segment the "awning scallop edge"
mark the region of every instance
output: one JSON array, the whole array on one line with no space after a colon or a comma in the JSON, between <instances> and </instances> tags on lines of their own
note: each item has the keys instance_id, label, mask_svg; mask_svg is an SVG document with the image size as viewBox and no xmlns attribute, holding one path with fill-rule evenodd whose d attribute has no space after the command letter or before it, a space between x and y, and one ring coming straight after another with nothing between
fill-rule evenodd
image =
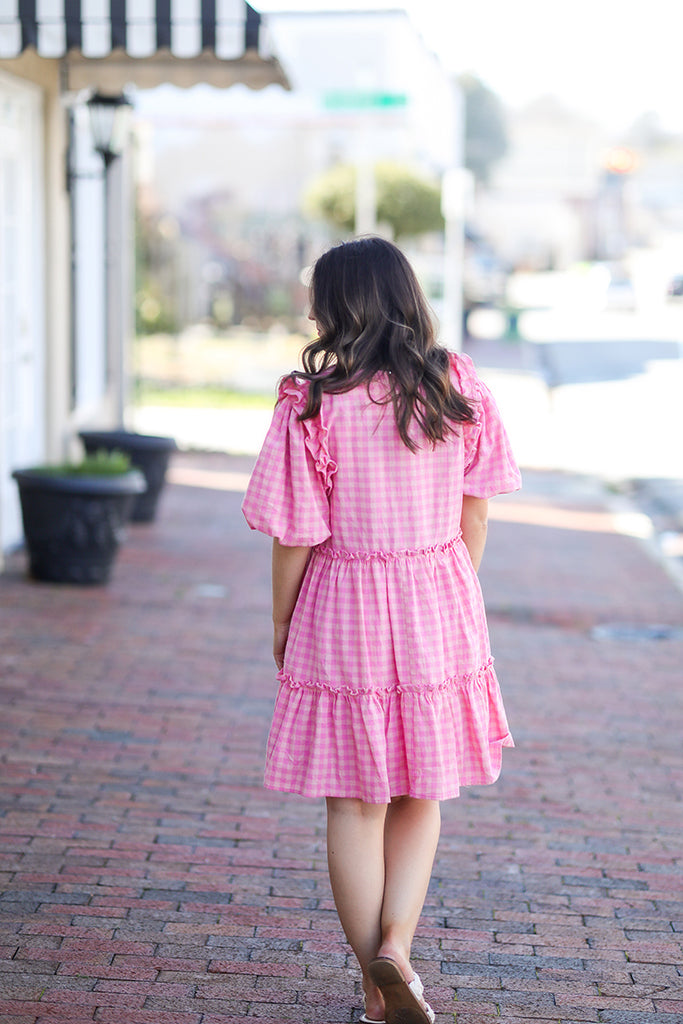
<instances>
[{"instance_id":1,"label":"awning scallop edge","mask_svg":"<svg viewBox=\"0 0 683 1024\"><path fill-rule=\"evenodd\" d=\"M244 0L135 0L106 0L98 5L81 0L61 0L46 6L31 0L15 0L11 15L0 5L0 61L20 57L25 51L33 51L41 58L61 61L64 70L63 83L68 92L89 88L105 92L119 92L130 84L147 89L167 82L184 88L204 82L221 88L240 83L257 90L271 84L291 88L278 59L270 51L267 30L261 15Z\"/></svg>"}]
</instances>

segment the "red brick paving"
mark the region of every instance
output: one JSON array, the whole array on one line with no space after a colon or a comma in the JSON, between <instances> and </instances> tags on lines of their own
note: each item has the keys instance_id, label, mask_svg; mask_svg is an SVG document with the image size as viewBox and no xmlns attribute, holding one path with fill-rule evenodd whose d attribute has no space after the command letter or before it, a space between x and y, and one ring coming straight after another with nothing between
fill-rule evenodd
<instances>
[{"instance_id":1,"label":"red brick paving","mask_svg":"<svg viewBox=\"0 0 683 1024\"><path fill-rule=\"evenodd\" d=\"M223 456L182 455L176 461L177 475L219 487L169 485L157 523L132 527L108 588L84 589L30 583L23 575L23 555L14 556L0 582L1 749L0 774L0 1020L5 1024L259 1024L352 1022L359 1014L357 976L335 917L326 876L323 803L269 793L260 787L263 750L274 690L269 621L269 541L245 529L234 486L250 461ZM599 1022L606 1024L672 1024L683 1021L682 640L596 640L591 627L606 622L683 625L683 597L636 541L614 532L598 490L551 474L528 473L525 491L495 505L483 578L497 663L517 747L506 753L502 781L444 805L444 834L414 954L441 1024L495 1024Z\"/></svg>"}]
</instances>

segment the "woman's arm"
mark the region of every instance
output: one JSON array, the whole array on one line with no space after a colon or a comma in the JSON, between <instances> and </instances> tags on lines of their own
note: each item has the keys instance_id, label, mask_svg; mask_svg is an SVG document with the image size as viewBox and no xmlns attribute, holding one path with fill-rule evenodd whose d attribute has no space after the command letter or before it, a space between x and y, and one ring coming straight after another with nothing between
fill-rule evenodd
<instances>
[{"instance_id":1,"label":"woman's arm","mask_svg":"<svg viewBox=\"0 0 683 1024\"><path fill-rule=\"evenodd\" d=\"M272 557L272 582L274 634L273 653L278 670L282 669L291 619L302 582L311 547L288 547L280 544L278 540L274 538Z\"/></svg>"},{"instance_id":2,"label":"woman's arm","mask_svg":"<svg viewBox=\"0 0 683 1024\"><path fill-rule=\"evenodd\" d=\"M488 500L465 495L463 501L461 520L461 529L464 542L469 552L472 563L477 572L479 568L486 544L488 512Z\"/></svg>"}]
</instances>

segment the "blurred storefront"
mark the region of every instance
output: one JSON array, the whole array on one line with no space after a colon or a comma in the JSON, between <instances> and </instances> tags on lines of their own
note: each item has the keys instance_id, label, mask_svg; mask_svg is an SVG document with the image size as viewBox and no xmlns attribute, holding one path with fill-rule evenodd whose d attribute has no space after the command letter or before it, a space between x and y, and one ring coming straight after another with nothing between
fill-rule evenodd
<instances>
[{"instance_id":1,"label":"blurred storefront","mask_svg":"<svg viewBox=\"0 0 683 1024\"><path fill-rule=\"evenodd\" d=\"M0 553L20 542L22 534L18 502L10 472L17 467L64 459L77 429L87 424L113 425L121 408L132 303L132 218L130 213L127 152L107 170L94 148L86 103L93 93L115 98L136 87L149 88L166 82L187 88L203 81L224 89L239 82L257 90L271 84L290 87L279 62L269 49L266 27L259 13L243 0L199 0L195 3L172 4L170 0L99 0L65 0L47 5L30 0L0 0Z\"/></svg>"}]
</instances>

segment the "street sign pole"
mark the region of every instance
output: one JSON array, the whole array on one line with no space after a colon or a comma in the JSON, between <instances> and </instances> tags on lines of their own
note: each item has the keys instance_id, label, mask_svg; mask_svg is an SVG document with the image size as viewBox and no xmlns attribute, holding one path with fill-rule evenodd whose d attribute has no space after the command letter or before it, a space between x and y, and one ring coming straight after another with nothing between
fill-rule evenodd
<instances>
[{"instance_id":1,"label":"street sign pole","mask_svg":"<svg viewBox=\"0 0 683 1024\"><path fill-rule=\"evenodd\" d=\"M442 334L445 346L451 350L458 351L462 350L463 334L463 283L465 214L470 201L473 185L471 174L466 169L459 167L452 167L443 175L442 190L442 212L444 219L444 272Z\"/></svg>"},{"instance_id":2,"label":"street sign pole","mask_svg":"<svg viewBox=\"0 0 683 1024\"><path fill-rule=\"evenodd\" d=\"M366 115L363 119L363 123L358 136L358 150L356 159L355 204L355 215L354 228L356 236L374 234L377 228L377 193L375 171L371 120Z\"/></svg>"},{"instance_id":3,"label":"street sign pole","mask_svg":"<svg viewBox=\"0 0 683 1024\"><path fill-rule=\"evenodd\" d=\"M384 113L399 112L407 106L407 96L401 93L386 93L377 91L339 90L325 94L323 102L326 109L340 113L355 114L359 116L360 124L355 165L356 174L355 197L355 218L354 227L356 235L374 234L377 229L377 195L374 165L375 161L374 134L378 116Z\"/></svg>"}]
</instances>

